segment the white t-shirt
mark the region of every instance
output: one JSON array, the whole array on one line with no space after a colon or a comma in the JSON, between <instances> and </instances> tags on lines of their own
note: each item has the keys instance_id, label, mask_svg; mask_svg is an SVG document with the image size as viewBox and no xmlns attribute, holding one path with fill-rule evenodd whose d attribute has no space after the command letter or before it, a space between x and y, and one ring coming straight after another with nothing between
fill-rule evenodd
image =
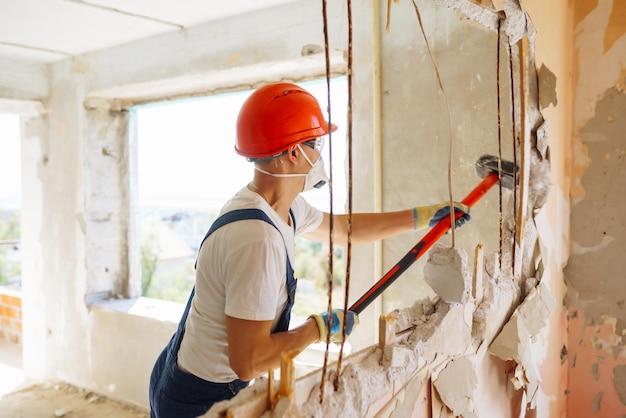
<instances>
[{"instance_id":1,"label":"white t-shirt","mask_svg":"<svg viewBox=\"0 0 626 418\"><path fill-rule=\"evenodd\" d=\"M295 253L295 238L292 225L285 222L262 197L244 187L222 209L220 215L237 209L258 208L265 212L280 231L265 221L255 219L235 221L216 230L205 240L199 252L196 270L195 294L186 325L186 329L179 353L178 364L182 369L211 382L229 382L238 378L229 365L226 325L226 315L240 319L264 321L273 320L275 327L287 301L286 274L287 255L293 268ZM296 236L319 227L323 217L323 213L310 205L299 195L291 207L296 223Z\"/></svg>"}]
</instances>

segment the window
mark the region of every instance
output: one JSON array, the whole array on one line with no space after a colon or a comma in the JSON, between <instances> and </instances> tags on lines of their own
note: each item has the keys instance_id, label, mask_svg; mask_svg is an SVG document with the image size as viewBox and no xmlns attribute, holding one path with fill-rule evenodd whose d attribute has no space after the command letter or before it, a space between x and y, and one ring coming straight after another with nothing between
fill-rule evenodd
<instances>
[{"instance_id":1,"label":"window","mask_svg":"<svg viewBox=\"0 0 626 418\"><path fill-rule=\"evenodd\" d=\"M140 218L140 239L142 267L142 296L163 299L185 303L194 282L194 265L198 248L208 228L225 202L253 177L253 165L234 152L234 132L239 109L251 90L171 103L141 106L134 109L137 125L138 167L138 190ZM293 324L304 320L311 313L325 310L327 305L326 274L328 263L328 247L301 239L297 241L296 258L296 275L300 280L293 315ZM333 208L336 213L344 212L346 197L346 183L344 166L346 159L345 123L347 112L347 83L344 76L331 81L332 121L340 127L333 135ZM342 249L336 248L334 266L336 293L332 300L342 304L343 296L342 284L345 269ZM327 90L326 79L300 84L317 97L322 109L327 109ZM305 198L313 205L325 211L329 211L329 196L328 187L305 193ZM328 144L323 151L328 170Z\"/></svg>"},{"instance_id":2,"label":"window","mask_svg":"<svg viewBox=\"0 0 626 418\"><path fill-rule=\"evenodd\" d=\"M20 288L21 275L20 240L21 179L21 163L19 115L0 114L0 252L0 285Z\"/></svg>"}]
</instances>

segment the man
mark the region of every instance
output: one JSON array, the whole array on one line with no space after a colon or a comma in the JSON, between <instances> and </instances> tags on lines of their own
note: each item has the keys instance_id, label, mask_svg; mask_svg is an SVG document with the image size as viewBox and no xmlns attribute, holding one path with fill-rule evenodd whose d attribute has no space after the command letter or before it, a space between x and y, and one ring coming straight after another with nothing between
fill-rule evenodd
<instances>
[{"instance_id":1,"label":"man","mask_svg":"<svg viewBox=\"0 0 626 418\"><path fill-rule=\"evenodd\" d=\"M177 331L156 361L150 381L151 418L180 418L201 416L216 402L231 398L252 379L278 367L282 352L300 352L314 342L329 340L340 343L345 320L346 335L350 335L358 323L357 314L337 309L332 311L329 330L328 312L312 316L302 325L289 330L289 320L297 283L293 275L296 235L322 242L329 241L330 215L311 207L299 193L324 185L328 181L321 156L324 137L337 127L326 122L315 98L300 86L288 83L274 83L259 88L243 103L237 122L236 152L255 164L255 172L252 181L227 202L203 241L197 258L195 287ZM370 242L431 225L449 214L448 203L394 212L353 215L351 241L355 244ZM333 241L339 245L347 244L347 215L334 215ZM469 218L467 205L455 204L455 209L463 212L459 225Z\"/></svg>"}]
</instances>

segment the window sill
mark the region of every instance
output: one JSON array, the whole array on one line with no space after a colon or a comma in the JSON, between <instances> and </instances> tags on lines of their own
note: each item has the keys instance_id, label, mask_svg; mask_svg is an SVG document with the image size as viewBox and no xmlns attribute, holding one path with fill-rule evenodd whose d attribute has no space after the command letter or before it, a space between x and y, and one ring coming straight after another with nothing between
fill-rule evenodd
<instances>
[{"instance_id":1,"label":"window sill","mask_svg":"<svg viewBox=\"0 0 626 418\"><path fill-rule=\"evenodd\" d=\"M180 320L185 309L185 305L180 303L143 297L128 299L97 299L88 301L89 306L128 314L152 319L160 321L172 322L177 324Z\"/></svg>"}]
</instances>

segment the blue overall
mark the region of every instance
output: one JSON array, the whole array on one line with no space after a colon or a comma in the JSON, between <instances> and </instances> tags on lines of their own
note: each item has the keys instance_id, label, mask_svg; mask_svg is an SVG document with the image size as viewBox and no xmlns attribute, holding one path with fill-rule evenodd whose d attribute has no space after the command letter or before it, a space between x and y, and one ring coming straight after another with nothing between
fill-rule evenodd
<instances>
[{"instance_id":1,"label":"blue overall","mask_svg":"<svg viewBox=\"0 0 626 418\"><path fill-rule=\"evenodd\" d=\"M150 412L151 418L178 418L197 417L206 413L214 403L231 398L250 383L237 379L227 383L218 383L210 382L180 369L177 365L178 353L185 330L185 326L195 292L195 287L191 293L177 330L158 357L151 373L149 390ZM278 229L265 213L258 209L242 209L229 212L221 216L213 223L202 242L217 229L229 223L240 220L256 219L264 221ZM297 281L294 277L294 272L287 256L286 264L287 268L286 280L288 292L288 299L274 332L280 332L288 330L291 312L294 302ZM290 210L293 227L295 232L295 219Z\"/></svg>"}]
</instances>

